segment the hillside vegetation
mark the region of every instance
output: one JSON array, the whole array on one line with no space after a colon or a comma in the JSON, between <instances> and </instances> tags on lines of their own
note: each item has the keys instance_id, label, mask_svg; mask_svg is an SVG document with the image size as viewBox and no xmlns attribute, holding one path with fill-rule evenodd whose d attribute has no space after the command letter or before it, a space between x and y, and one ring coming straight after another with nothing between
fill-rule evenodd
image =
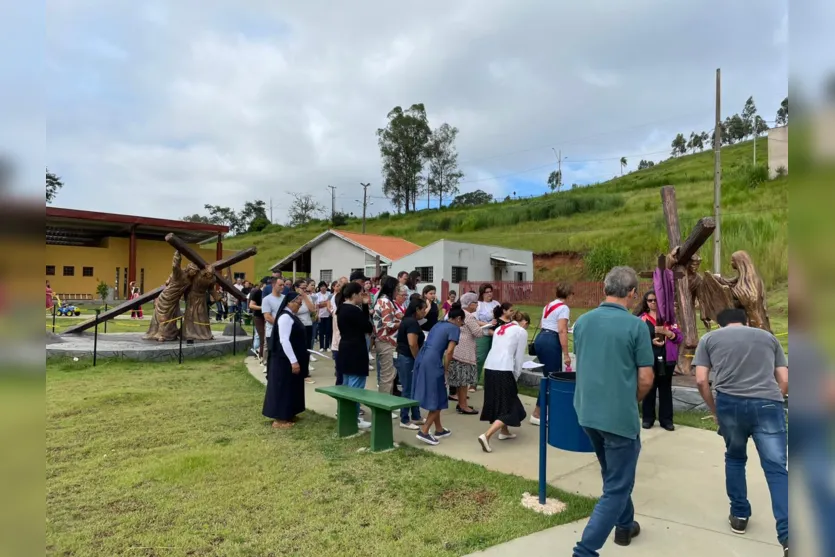
<instances>
[{"instance_id":1,"label":"hillside vegetation","mask_svg":"<svg viewBox=\"0 0 835 557\"><path fill-rule=\"evenodd\" d=\"M531 250L535 253L575 251L583 254L584 265L580 269L542 268L536 270L536 280L599 278L613 265L628 264L640 270L654 267L657 254L668 250L659 190L662 185L675 185L683 237L699 219L713 214L713 152L706 151L674 158L606 182L530 199L510 201L466 208L445 208L398 215L385 215L367 220L367 233L398 236L423 246L442 238ZM767 139L759 138L757 148L758 166L752 164L752 141L723 147L722 228L723 274L733 274L728 261L733 250L749 251L769 289L787 281L788 211L788 181L786 177L767 181ZM328 222L320 221L299 227L268 226L263 232L239 235L226 241L229 247L257 246L256 267L260 277L267 274L270 266L328 228ZM712 268L712 249L702 249L703 269ZM337 228L359 232L362 224L357 218Z\"/></svg>"}]
</instances>

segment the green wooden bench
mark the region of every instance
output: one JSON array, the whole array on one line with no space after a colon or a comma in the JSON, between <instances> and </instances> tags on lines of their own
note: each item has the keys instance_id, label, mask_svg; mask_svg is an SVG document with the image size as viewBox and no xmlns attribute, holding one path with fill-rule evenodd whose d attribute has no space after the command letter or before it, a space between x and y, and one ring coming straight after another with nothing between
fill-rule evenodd
<instances>
[{"instance_id":1,"label":"green wooden bench","mask_svg":"<svg viewBox=\"0 0 835 557\"><path fill-rule=\"evenodd\" d=\"M317 387L315 391L329 396L337 400L337 432L339 437L348 437L358 433L358 427L356 411L356 403L362 404L370 408L372 412L371 421L371 450L375 452L393 449L394 445L391 413L396 410L418 406L418 401L368 390L342 386Z\"/></svg>"}]
</instances>

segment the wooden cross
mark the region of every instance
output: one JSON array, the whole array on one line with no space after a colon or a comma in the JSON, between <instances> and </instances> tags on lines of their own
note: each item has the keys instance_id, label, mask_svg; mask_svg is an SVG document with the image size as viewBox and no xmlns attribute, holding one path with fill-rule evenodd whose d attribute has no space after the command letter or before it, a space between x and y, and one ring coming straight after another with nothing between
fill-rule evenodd
<instances>
[{"instance_id":1,"label":"wooden cross","mask_svg":"<svg viewBox=\"0 0 835 557\"><path fill-rule=\"evenodd\" d=\"M65 330L64 334L79 333L124 313L135 309L157 298L163 291L165 287L161 286L134 299L130 300L101 313L97 320L95 317ZM246 302L246 296L232 284L230 280L221 275L221 271L239 262L255 255L258 250L254 247L250 247L222 260L216 261L213 265L216 282L225 290L241 301ZM187 259L202 269L208 264L198 252L181 239L172 233L165 237L166 241L183 255Z\"/></svg>"},{"instance_id":2,"label":"wooden cross","mask_svg":"<svg viewBox=\"0 0 835 557\"><path fill-rule=\"evenodd\" d=\"M682 244L675 191L674 186L663 186L661 190L661 197L669 245L671 252L679 248L673 257L667 258L664 264L674 272L676 298L678 309L679 325L682 331L684 347L692 350L698 345L698 331L696 326L695 311L685 270L686 266L715 230L716 224L712 217L701 218Z\"/></svg>"}]
</instances>

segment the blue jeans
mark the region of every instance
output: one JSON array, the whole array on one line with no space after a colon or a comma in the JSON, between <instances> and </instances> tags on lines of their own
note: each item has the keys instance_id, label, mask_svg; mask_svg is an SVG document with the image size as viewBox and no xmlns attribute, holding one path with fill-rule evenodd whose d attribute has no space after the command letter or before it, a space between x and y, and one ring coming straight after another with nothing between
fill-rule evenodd
<instances>
[{"instance_id":1,"label":"blue jeans","mask_svg":"<svg viewBox=\"0 0 835 557\"><path fill-rule=\"evenodd\" d=\"M581 541L574 548L573 557L599 557L598 551L604 544L614 527L631 529L634 519L634 508L631 496L634 487L637 464L641 446L640 437L632 439L590 428L583 428L591 441L600 464L603 478L603 493L594 509L589 521L583 532Z\"/></svg>"},{"instance_id":2,"label":"blue jeans","mask_svg":"<svg viewBox=\"0 0 835 557\"><path fill-rule=\"evenodd\" d=\"M796 411L793 417L793 433L789 440L789 450L792 457L803 469L807 491L814 510L821 555L835 555L835 530L831 526L835 511L835 488L832 481L831 450L832 428L827 422L827 416L818 413L797 415L800 413Z\"/></svg>"},{"instance_id":3,"label":"blue jeans","mask_svg":"<svg viewBox=\"0 0 835 557\"><path fill-rule=\"evenodd\" d=\"M762 399L732 396L719 392L716 397L716 412L720 430L726 445L725 461L726 489L731 505L731 514L735 517L748 519L751 515L751 507L747 497L746 469L748 440L753 437L770 492L773 513L776 521L777 537L780 542L788 541L789 521L786 418L782 402Z\"/></svg>"},{"instance_id":4,"label":"blue jeans","mask_svg":"<svg viewBox=\"0 0 835 557\"><path fill-rule=\"evenodd\" d=\"M398 353L397 357L394 361L397 371L402 389L402 396L405 398L412 398L413 386L412 387L413 372L415 361L413 357ZM405 424L411 421L417 421L421 419L419 407L403 408L400 410L401 416L401 422Z\"/></svg>"},{"instance_id":5,"label":"blue jeans","mask_svg":"<svg viewBox=\"0 0 835 557\"><path fill-rule=\"evenodd\" d=\"M343 375L344 385L350 387L354 388L365 389L366 384L367 376L348 375ZM357 418L359 419L360 404L358 402L356 406L357 410Z\"/></svg>"},{"instance_id":6,"label":"blue jeans","mask_svg":"<svg viewBox=\"0 0 835 557\"><path fill-rule=\"evenodd\" d=\"M319 336L319 330L321 326L320 322L318 320L313 322L312 328L312 332L310 342L310 346L307 348L315 349L316 340ZM323 347L321 351L325 351Z\"/></svg>"}]
</instances>

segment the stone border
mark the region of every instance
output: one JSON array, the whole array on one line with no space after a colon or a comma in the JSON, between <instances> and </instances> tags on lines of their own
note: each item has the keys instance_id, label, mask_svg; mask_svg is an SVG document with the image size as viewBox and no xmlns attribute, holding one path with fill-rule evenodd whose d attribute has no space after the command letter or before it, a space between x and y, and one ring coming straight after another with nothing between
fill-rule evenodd
<instances>
[{"instance_id":1,"label":"stone border","mask_svg":"<svg viewBox=\"0 0 835 557\"><path fill-rule=\"evenodd\" d=\"M117 359L152 362L177 362L179 358L179 342L158 343L141 339L144 333L103 333L98 335L97 359ZM93 334L88 334L62 336L63 342L46 345L46 360L64 358L93 359ZM212 341L196 341L191 345L184 343L182 349L184 360L209 357L215 357L231 354L233 350L233 338L217 334ZM242 356L246 354L252 343L252 337L237 337L236 352Z\"/></svg>"}]
</instances>

